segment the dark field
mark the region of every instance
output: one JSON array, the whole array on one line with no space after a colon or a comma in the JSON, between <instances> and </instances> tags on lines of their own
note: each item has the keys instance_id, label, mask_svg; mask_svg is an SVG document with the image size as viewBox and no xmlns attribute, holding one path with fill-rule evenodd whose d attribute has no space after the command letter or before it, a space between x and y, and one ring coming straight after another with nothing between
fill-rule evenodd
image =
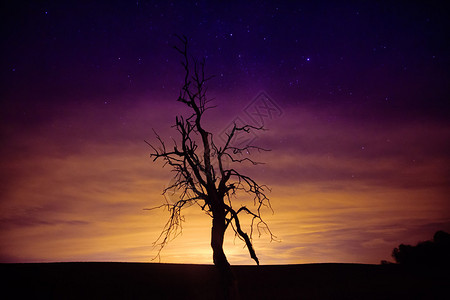
<instances>
[{"instance_id":1,"label":"dark field","mask_svg":"<svg viewBox=\"0 0 450 300\"><path fill-rule=\"evenodd\" d=\"M202 265L162 264L150 263L50 263L46 264L0 264L2 278L2 299L221 299L221 290L214 266ZM450 276L448 270L438 272L431 269L421 270L404 268L398 265L325 264L308 264L306 265L258 266L234 266L233 269L239 281L240 299L449 299Z\"/></svg>"}]
</instances>

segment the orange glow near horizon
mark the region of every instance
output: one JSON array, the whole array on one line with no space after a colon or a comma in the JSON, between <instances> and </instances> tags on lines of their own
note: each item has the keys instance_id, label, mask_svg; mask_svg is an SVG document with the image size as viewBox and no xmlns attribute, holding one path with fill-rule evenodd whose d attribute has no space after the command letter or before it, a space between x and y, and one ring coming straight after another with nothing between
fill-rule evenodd
<instances>
[{"instance_id":1,"label":"orange glow near horizon","mask_svg":"<svg viewBox=\"0 0 450 300\"><path fill-rule=\"evenodd\" d=\"M333 124L333 131L313 119L314 111L301 110L286 112L283 119L255 142L262 142L274 150L256 156L267 164L254 167L240 166L259 181L269 185L274 214L267 210L264 215L279 241L269 242L268 235L254 236L255 248L263 264L284 264L330 262L378 263L382 259L390 260L390 251L400 243L413 243L428 238L445 224L449 209L445 193L436 188L443 176L440 167L445 157L434 156L416 164L397 158L390 142L379 143L389 133L389 140L404 143L417 143L426 138L429 143L439 144L440 136L447 134L448 128L423 127L414 129L414 139L401 127L369 136L347 124ZM164 201L161 192L170 180L170 170L150 161L145 144L125 138L115 142L90 140L73 152L61 153L59 147L65 143L77 143L63 137L50 128L38 128L43 134L38 136L33 133L17 142L27 141L36 154L6 162L6 167L21 174L7 195L11 201L1 202L2 230L1 262L96 261L125 261L150 262L158 252L151 244L157 238L167 218L167 211L145 211L144 208L156 206ZM168 244L161 253L160 262L212 264L212 252L209 246L211 219L195 207L186 209L183 234ZM226 239L225 250L232 264L253 264L242 242L229 232ZM135 120L128 130L150 133L146 131L147 124L153 124L151 116L147 120L140 115L152 111L144 106L130 112L129 120ZM348 154L347 145L334 145L329 152L319 149L337 141L365 144L365 148ZM158 111L153 108L153 114L174 117L162 106ZM170 136L169 124L157 125L165 130L161 136ZM320 151L295 151L303 147L317 147ZM308 145L299 145L300 138L309 141ZM64 125L62 120L53 124L57 128ZM112 135L121 129L111 127ZM364 152L373 150L366 159ZM301 120L290 117L301 115ZM137 132L128 132L132 137Z\"/></svg>"}]
</instances>

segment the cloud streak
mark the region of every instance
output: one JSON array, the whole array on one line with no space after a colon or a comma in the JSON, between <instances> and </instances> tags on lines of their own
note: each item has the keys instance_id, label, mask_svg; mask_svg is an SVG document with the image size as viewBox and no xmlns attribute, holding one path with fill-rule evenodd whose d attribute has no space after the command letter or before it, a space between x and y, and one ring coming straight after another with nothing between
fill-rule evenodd
<instances>
[{"instance_id":1,"label":"cloud streak","mask_svg":"<svg viewBox=\"0 0 450 300\"><path fill-rule=\"evenodd\" d=\"M286 112L284 118L272 123L270 130L260 134L255 143L273 150L254 156L266 164L253 167L241 165L242 170L272 188L271 197L275 215L268 210L264 213L280 242L269 243L264 234L260 239L255 236L255 245L263 263L349 262L375 263L382 259L388 259L392 248L411 237L424 240L431 231L448 227L448 206L446 194L448 187L448 159L445 154L448 145L444 140L449 131L447 127L430 126L420 127L405 122L395 127L377 129L355 126L349 122L328 124L315 118L316 112L313 108L300 108L296 111ZM10 137L9 144L16 146L17 152L9 153L9 159L2 162L9 177L1 205L0 224L2 239L0 254L3 261L111 260L128 261L148 261L157 254L151 246L165 223L166 213L142 211L164 201L161 192L171 179L169 170L151 162L143 138L152 138L151 126L158 127L165 138L173 134L170 129L172 115L165 108L143 103L120 114L106 113L100 123L96 113L80 118L84 109L72 107L72 113L24 133L22 137ZM211 263L211 251L209 245L210 221L208 217L189 208L184 233L162 252L162 261ZM241 244L230 234L225 247L232 263L246 264L251 262ZM117 120L119 115L133 121L126 126ZM217 122L226 124L228 116L216 118ZM63 123L71 123L70 129L60 129ZM302 115L300 121L289 114Z\"/></svg>"}]
</instances>

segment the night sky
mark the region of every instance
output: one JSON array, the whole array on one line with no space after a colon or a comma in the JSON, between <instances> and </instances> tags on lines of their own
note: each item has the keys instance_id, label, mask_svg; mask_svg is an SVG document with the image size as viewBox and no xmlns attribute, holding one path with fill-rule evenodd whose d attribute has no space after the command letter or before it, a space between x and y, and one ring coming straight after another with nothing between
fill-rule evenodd
<instances>
[{"instance_id":1,"label":"night sky","mask_svg":"<svg viewBox=\"0 0 450 300\"><path fill-rule=\"evenodd\" d=\"M450 231L450 115L449 92L450 74L449 11L442 1L348 2L340 1L288 4L269 1L245 3L122 1L3 1L1 5L0 174L0 262L97 261L150 261L158 252L152 246L168 218L167 212L142 210L163 203L162 189L171 181L170 169L149 159L150 148L143 141L156 142L152 127L167 141L177 134L172 127L176 115L189 113L184 106L176 101L184 76L180 55L172 48L178 41L172 34L188 35L191 55L206 59L206 72L216 76L210 81L208 94L217 107L206 114L204 126L217 137L236 119L252 124L258 124L248 112L259 105L263 94L273 113L263 118L267 130L252 137L254 144L272 150L255 156L263 165L256 166L242 165L240 170L272 188L270 195L274 211L262 212L279 241L271 243L268 235L254 236L255 249L262 264L330 262L378 263L383 259L389 260L392 249L402 243L414 244L431 238L436 230ZM184 232L161 252L161 262L212 263L209 217L194 206L185 210ZM224 248L232 264L253 264L243 243L229 234Z\"/></svg>"}]
</instances>

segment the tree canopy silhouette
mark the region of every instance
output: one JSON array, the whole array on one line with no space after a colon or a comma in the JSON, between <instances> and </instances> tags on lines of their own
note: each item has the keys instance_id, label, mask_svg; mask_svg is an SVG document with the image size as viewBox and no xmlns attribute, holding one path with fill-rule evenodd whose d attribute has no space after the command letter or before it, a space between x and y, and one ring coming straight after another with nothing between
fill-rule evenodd
<instances>
[{"instance_id":1,"label":"tree canopy silhouette","mask_svg":"<svg viewBox=\"0 0 450 300\"><path fill-rule=\"evenodd\" d=\"M259 163L250 158L248 154L254 151L268 151L263 148L251 145L237 146L232 143L237 134L247 134L253 131L259 131L265 129L249 125L238 126L235 122L230 131L226 133L226 140L218 143L211 132L204 127L203 118L208 109L213 108L210 104L211 100L206 97L206 84L212 77L205 76L205 60L199 61L188 56L188 39L184 36L176 36L181 43L181 47L173 47L183 56L184 80L177 101L189 108L190 114L186 116L176 116L174 128L179 132L178 140L172 139L173 145L168 146L162 138L155 132L158 145L149 144L153 151L150 155L153 161L162 160L165 166L170 166L175 175L171 184L162 191L164 195L174 190L179 191L179 197L172 204L168 201L157 208L166 207L171 214L156 244L160 246L158 254L167 243L181 232L181 225L183 221L182 210L192 204L196 204L212 218L211 244L214 263L222 273L231 278L231 272L230 265L223 250L224 237L227 229L231 227L235 233L245 244L251 258L259 265L259 261L252 243L252 235L256 229L259 233L263 228L269 233L271 240L275 238L261 215L261 208L266 207L271 208L270 202L266 194L269 189L266 185L260 185L252 178L242 173L235 167L245 162L255 166ZM245 205L235 208L232 204L232 200L240 192L252 195L253 203L250 207ZM241 224L240 218L243 213L251 216L250 233L246 232Z\"/></svg>"},{"instance_id":2,"label":"tree canopy silhouette","mask_svg":"<svg viewBox=\"0 0 450 300\"><path fill-rule=\"evenodd\" d=\"M421 242L415 246L400 244L398 248L393 249L392 255L396 262L400 264L414 266L443 266L450 267L450 234L443 231L437 231L434 235L433 240Z\"/></svg>"}]
</instances>

